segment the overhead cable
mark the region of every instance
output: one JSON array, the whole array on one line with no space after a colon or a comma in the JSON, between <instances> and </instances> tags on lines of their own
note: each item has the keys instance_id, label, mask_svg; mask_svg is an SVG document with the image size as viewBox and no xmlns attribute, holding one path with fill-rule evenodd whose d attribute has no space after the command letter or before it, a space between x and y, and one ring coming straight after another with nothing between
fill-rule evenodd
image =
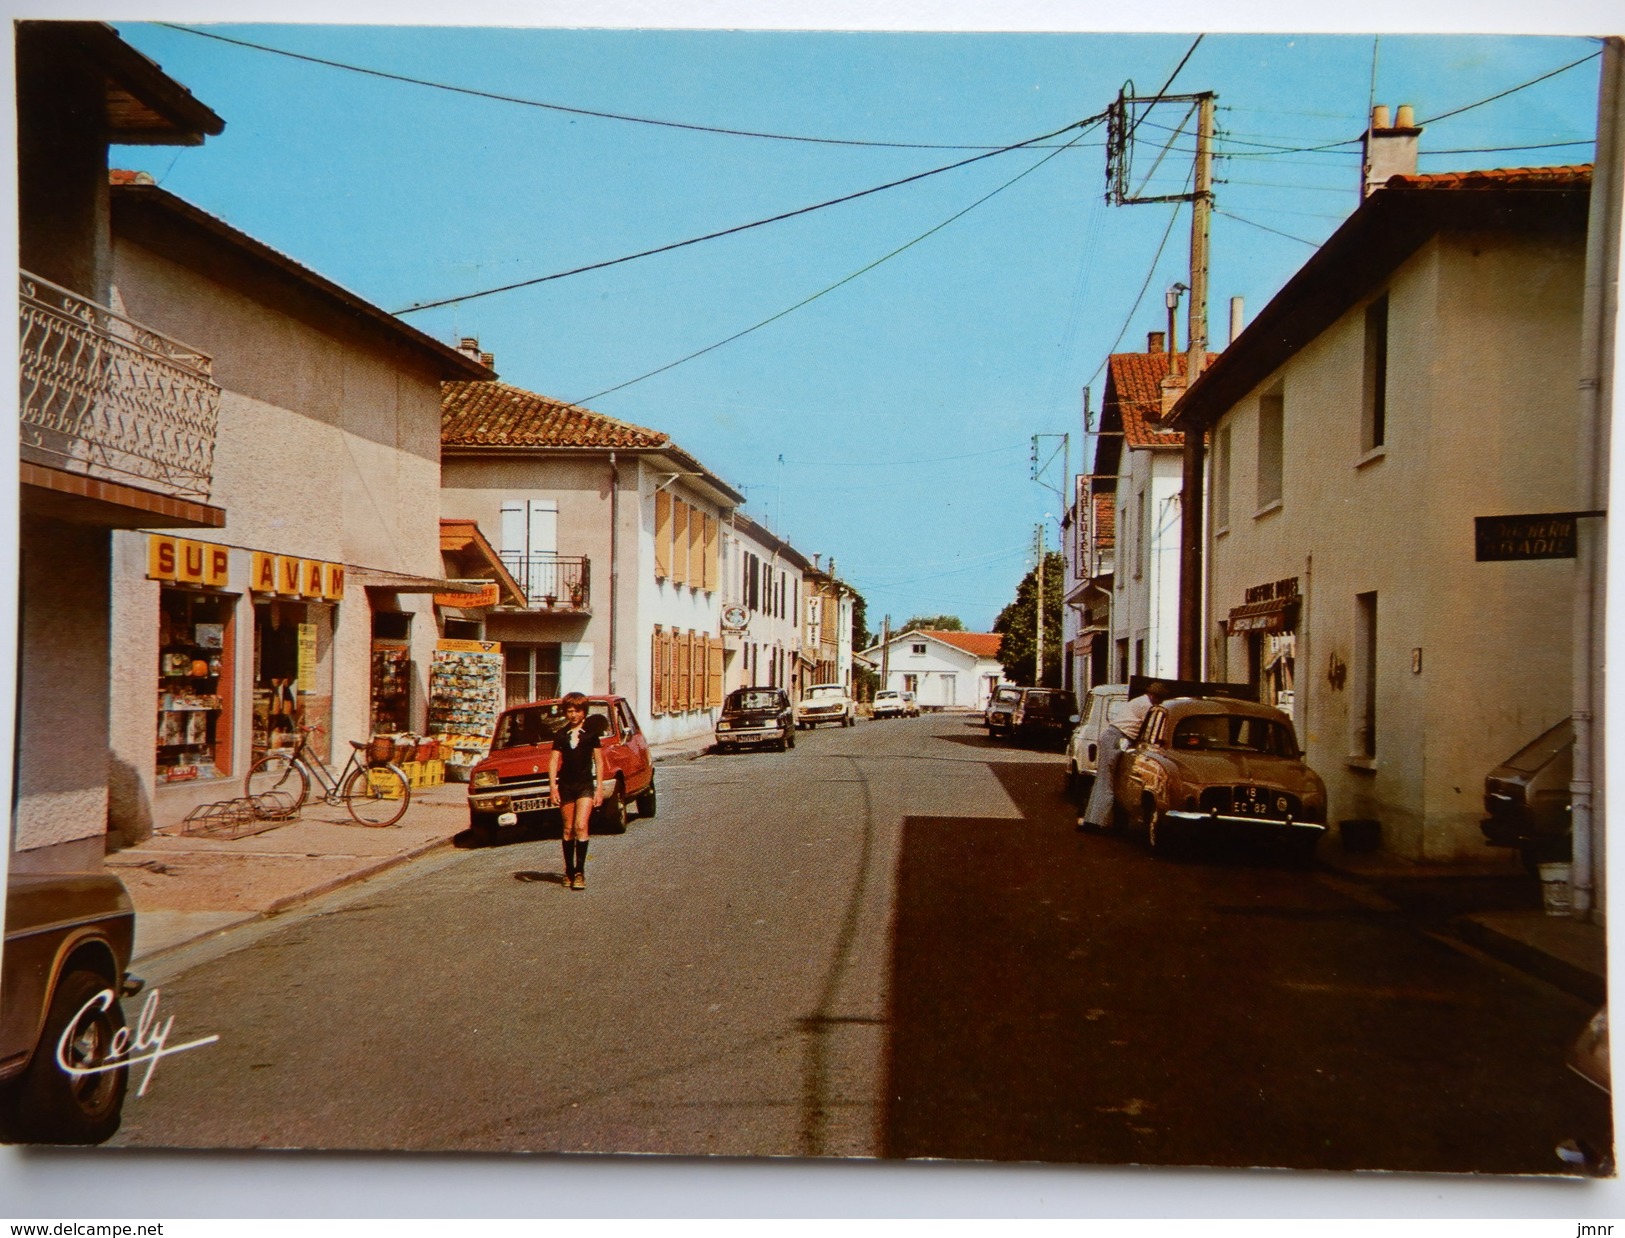
<instances>
[{"instance_id":1,"label":"overhead cable","mask_svg":"<svg viewBox=\"0 0 1625 1238\"><path fill-rule=\"evenodd\" d=\"M913 143L822 137L720 127L612 112L532 99L410 76L305 54L178 24L161 22L156 24L164 28L286 58L371 77L494 101L588 117L703 133L777 141L839 146L897 149L985 150L1005 149L981 144Z\"/></svg>"},{"instance_id":2,"label":"overhead cable","mask_svg":"<svg viewBox=\"0 0 1625 1238\"><path fill-rule=\"evenodd\" d=\"M1104 119L1104 112L1037 137L893 181L822 202L765 218L631 254L472 293L413 304L395 312L400 315L451 305L614 266L776 223L905 185L1011 151L1025 148L1076 128L1092 126ZM1072 142L1057 148L1042 163L1070 148Z\"/></svg>"},{"instance_id":3,"label":"overhead cable","mask_svg":"<svg viewBox=\"0 0 1625 1238\"><path fill-rule=\"evenodd\" d=\"M840 288L925 240L1054 159L1067 148L1062 147L1045 156L1028 168L932 228L851 274L787 308L735 334L651 371L570 403L583 406L604 396L625 389L731 343L772 323ZM1097 124L1103 117L1091 118Z\"/></svg>"},{"instance_id":4,"label":"overhead cable","mask_svg":"<svg viewBox=\"0 0 1625 1238\"><path fill-rule=\"evenodd\" d=\"M1318 250L1321 243L1306 240L1302 238L1256 222L1220 208L1215 208L1215 213L1284 238L1293 240Z\"/></svg>"}]
</instances>

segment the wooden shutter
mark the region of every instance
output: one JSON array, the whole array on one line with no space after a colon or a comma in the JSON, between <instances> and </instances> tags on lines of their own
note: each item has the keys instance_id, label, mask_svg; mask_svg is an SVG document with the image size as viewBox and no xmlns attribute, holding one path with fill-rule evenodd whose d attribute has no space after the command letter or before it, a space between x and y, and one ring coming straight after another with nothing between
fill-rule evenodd
<instances>
[{"instance_id":1,"label":"wooden shutter","mask_svg":"<svg viewBox=\"0 0 1625 1238\"><path fill-rule=\"evenodd\" d=\"M709 665L708 669L709 705L719 707L723 702L724 649L721 640L710 642L708 651Z\"/></svg>"},{"instance_id":2,"label":"wooden shutter","mask_svg":"<svg viewBox=\"0 0 1625 1238\"><path fill-rule=\"evenodd\" d=\"M689 506L683 500L674 498L672 530L673 539L671 579L680 586L690 582L690 564L688 528L691 514Z\"/></svg>"},{"instance_id":3,"label":"wooden shutter","mask_svg":"<svg viewBox=\"0 0 1625 1238\"><path fill-rule=\"evenodd\" d=\"M704 533L704 572L703 587L709 591L716 591L720 585L719 564L719 541L720 519L706 514Z\"/></svg>"},{"instance_id":4,"label":"wooden shutter","mask_svg":"<svg viewBox=\"0 0 1625 1238\"><path fill-rule=\"evenodd\" d=\"M675 712L679 709L676 669L676 654L678 635L675 631L668 631L664 634L663 645L664 700L667 713Z\"/></svg>"},{"instance_id":5,"label":"wooden shutter","mask_svg":"<svg viewBox=\"0 0 1625 1238\"><path fill-rule=\"evenodd\" d=\"M671 574L672 497L663 489L655 492L655 574L658 579L669 579Z\"/></svg>"},{"instance_id":6,"label":"wooden shutter","mask_svg":"<svg viewBox=\"0 0 1625 1238\"><path fill-rule=\"evenodd\" d=\"M663 630L657 625L653 632L651 648L651 714L658 715L664 713L664 683L662 675L663 663Z\"/></svg>"},{"instance_id":7,"label":"wooden shutter","mask_svg":"<svg viewBox=\"0 0 1625 1238\"><path fill-rule=\"evenodd\" d=\"M700 589L706 588L705 569L705 527L708 516L696 507L690 514L690 569L689 584Z\"/></svg>"}]
</instances>

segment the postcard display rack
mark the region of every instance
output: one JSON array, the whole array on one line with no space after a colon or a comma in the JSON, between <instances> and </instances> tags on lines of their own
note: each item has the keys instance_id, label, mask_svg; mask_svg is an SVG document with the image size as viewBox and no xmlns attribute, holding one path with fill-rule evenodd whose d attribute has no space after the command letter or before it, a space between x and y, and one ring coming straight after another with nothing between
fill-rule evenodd
<instances>
[{"instance_id":1,"label":"postcard display rack","mask_svg":"<svg viewBox=\"0 0 1625 1238\"><path fill-rule=\"evenodd\" d=\"M429 730L439 742L448 778L466 782L470 768L488 752L503 694L504 664L499 642L443 639L437 643L430 670Z\"/></svg>"}]
</instances>

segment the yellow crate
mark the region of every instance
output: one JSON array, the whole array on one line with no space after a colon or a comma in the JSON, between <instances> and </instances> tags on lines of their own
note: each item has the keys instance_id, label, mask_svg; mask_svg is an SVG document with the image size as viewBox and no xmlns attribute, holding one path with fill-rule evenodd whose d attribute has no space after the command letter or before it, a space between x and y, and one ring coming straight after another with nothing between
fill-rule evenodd
<instances>
[{"instance_id":1,"label":"yellow crate","mask_svg":"<svg viewBox=\"0 0 1625 1238\"><path fill-rule=\"evenodd\" d=\"M400 763L399 767L406 776L411 787L418 787L423 785L422 778L423 764L412 760Z\"/></svg>"},{"instance_id":2,"label":"yellow crate","mask_svg":"<svg viewBox=\"0 0 1625 1238\"><path fill-rule=\"evenodd\" d=\"M368 768L368 778L373 787L382 798L399 798L398 791L399 785L387 767L379 767Z\"/></svg>"},{"instance_id":3,"label":"yellow crate","mask_svg":"<svg viewBox=\"0 0 1625 1238\"><path fill-rule=\"evenodd\" d=\"M424 786L431 787L443 785L445 778L445 763L443 759L435 759L424 763Z\"/></svg>"}]
</instances>

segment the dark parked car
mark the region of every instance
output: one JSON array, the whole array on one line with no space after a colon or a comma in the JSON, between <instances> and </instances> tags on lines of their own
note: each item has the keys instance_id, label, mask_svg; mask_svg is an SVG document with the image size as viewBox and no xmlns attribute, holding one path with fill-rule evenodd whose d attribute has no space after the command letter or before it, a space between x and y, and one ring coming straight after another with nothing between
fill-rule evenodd
<instances>
[{"instance_id":1,"label":"dark parked car","mask_svg":"<svg viewBox=\"0 0 1625 1238\"><path fill-rule=\"evenodd\" d=\"M1137 744L1122 755L1116 766L1115 815L1120 824L1135 824L1158 855L1199 835L1218 838L1263 836L1289 847L1300 862L1308 863L1325 828L1327 804L1324 782L1304 763L1290 716L1278 709L1249 701L1217 698L1174 698L1149 711Z\"/></svg>"},{"instance_id":2,"label":"dark parked car","mask_svg":"<svg viewBox=\"0 0 1625 1238\"><path fill-rule=\"evenodd\" d=\"M715 728L716 750L720 752L736 750L741 747L773 746L781 752L794 747L796 730L792 706L785 691L775 687L751 686L736 689L726 697Z\"/></svg>"},{"instance_id":3,"label":"dark parked car","mask_svg":"<svg viewBox=\"0 0 1625 1238\"><path fill-rule=\"evenodd\" d=\"M128 1068L101 1070L123 1042L126 1022L119 998L137 993L142 983L126 974L134 938L134 910L124 885L111 873L70 874L10 873L7 882L3 971L0 975L0 1137L9 1142L93 1144L108 1140L119 1128L128 1075ZM70 1073L63 1064L90 1073Z\"/></svg>"},{"instance_id":4,"label":"dark parked car","mask_svg":"<svg viewBox=\"0 0 1625 1238\"><path fill-rule=\"evenodd\" d=\"M1480 827L1488 845L1516 848L1527 867L1569 860L1571 851L1571 782L1574 738L1571 719L1564 718L1490 772L1485 781L1484 803L1487 816Z\"/></svg>"},{"instance_id":5,"label":"dark parked car","mask_svg":"<svg viewBox=\"0 0 1625 1238\"><path fill-rule=\"evenodd\" d=\"M566 730L561 698L508 708L498 717L490 753L470 771L469 809L471 831L479 842L494 842L500 825L534 824L543 814L560 811L550 803L549 761L554 737ZM627 701L619 696L588 696L586 726L598 732L609 785L602 788L604 800L590 828L616 834L626 829L628 800L635 802L639 818L652 818L656 812L656 792L649 746Z\"/></svg>"},{"instance_id":6,"label":"dark parked car","mask_svg":"<svg viewBox=\"0 0 1625 1238\"><path fill-rule=\"evenodd\" d=\"M1048 744L1060 747L1064 745L1078 719L1076 703L1070 692L1054 689L1024 688L1011 714L1009 734L1030 743Z\"/></svg>"}]
</instances>

